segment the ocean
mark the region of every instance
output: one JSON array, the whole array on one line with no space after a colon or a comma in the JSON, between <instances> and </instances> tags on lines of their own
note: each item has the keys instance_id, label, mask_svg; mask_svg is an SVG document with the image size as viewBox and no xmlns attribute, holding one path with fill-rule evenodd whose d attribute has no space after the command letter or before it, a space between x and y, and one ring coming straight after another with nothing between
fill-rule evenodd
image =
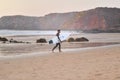
<instances>
[{"instance_id":1,"label":"ocean","mask_svg":"<svg viewBox=\"0 0 120 80\"><path fill-rule=\"evenodd\" d=\"M52 35L56 34L57 31L53 30L0 30L0 36L8 36L21 35ZM61 33L65 33L76 34L80 34L76 31L67 31L63 30L65 31L61 31Z\"/></svg>"}]
</instances>

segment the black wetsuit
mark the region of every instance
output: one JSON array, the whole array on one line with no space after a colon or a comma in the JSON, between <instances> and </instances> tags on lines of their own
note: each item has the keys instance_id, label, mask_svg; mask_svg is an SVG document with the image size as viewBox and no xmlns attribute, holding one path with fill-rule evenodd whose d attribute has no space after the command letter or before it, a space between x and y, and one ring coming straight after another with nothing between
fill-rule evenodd
<instances>
[{"instance_id":1,"label":"black wetsuit","mask_svg":"<svg viewBox=\"0 0 120 80\"><path fill-rule=\"evenodd\" d=\"M54 51L54 50L58 45L59 47L59 52L61 52L61 41L59 37L60 33L57 33L56 35L59 41L57 42L59 43L55 43L57 44L53 47L52 51Z\"/></svg>"}]
</instances>

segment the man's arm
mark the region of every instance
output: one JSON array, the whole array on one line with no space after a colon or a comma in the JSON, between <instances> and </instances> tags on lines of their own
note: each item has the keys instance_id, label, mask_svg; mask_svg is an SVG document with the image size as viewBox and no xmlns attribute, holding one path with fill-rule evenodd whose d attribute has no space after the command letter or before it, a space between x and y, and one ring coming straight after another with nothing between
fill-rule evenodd
<instances>
[{"instance_id":1,"label":"man's arm","mask_svg":"<svg viewBox=\"0 0 120 80\"><path fill-rule=\"evenodd\" d=\"M59 36L57 36L60 41L61 43L61 40Z\"/></svg>"},{"instance_id":2,"label":"man's arm","mask_svg":"<svg viewBox=\"0 0 120 80\"><path fill-rule=\"evenodd\" d=\"M56 35L60 42L61 42L61 40L59 36L59 33L56 34Z\"/></svg>"}]
</instances>

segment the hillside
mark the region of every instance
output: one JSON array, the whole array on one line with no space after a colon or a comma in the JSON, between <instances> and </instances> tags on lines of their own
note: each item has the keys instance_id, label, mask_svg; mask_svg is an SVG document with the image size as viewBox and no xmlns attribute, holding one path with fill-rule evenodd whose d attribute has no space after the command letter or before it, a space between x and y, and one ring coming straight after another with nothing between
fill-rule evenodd
<instances>
[{"instance_id":1,"label":"hillside","mask_svg":"<svg viewBox=\"0 0 120 80\"><path fill-rule=\"evenodd\" d=\"M23 30L52 30L59 29L76 30L81 30L87 32L120 32L120 9L116 8L96 8L86 11L77 12L61 13L53 13L40 17L23 16L22 15L8 16L4 16L0 18L0 29L6 29Z\"/></svg>"},{"instance_id":2,"label":"hillside","mask_svg":"<svg viewBox=\"0 0 120 80\"><path fill-rule=\"evenodd\" d=\"M71 29L73 29L86 31L90 32L88 31L101 31L105 32L103 31L108 32L120 32L120 9L114 8L98 8L90 10L77 13L75 17L70 21L64 24L64 28L68 29L68 27Z\"/></svg>"},{"instance_id":3,"label":"hillside","mask_svg":"<svg viewBox=\"0 0 120 80\"><path fill-rule=\"evenodd\" d=\"M0 19L0 29L8 29L21 30L35 30L40 29L39 24L40 26L40 21L38 17L31 17L18 15L16 16L5 16L1 18Z\"/></svg>"}]
</instances>

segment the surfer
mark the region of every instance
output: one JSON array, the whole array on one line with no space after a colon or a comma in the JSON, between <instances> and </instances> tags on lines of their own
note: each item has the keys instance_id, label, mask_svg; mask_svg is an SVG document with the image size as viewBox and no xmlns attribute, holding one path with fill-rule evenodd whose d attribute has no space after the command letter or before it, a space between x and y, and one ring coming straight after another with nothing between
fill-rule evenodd
<instances>
[{"instance_id":1,"label":"surfer","mask_svg":"<svg viewBox=\"0 0 120 80\"><path fill-rule=\"evenodd\" d=\"M54 52L54 50L58 45L59 47L59 52L61 52L61 41L59 35L60 37L60 30L57 30L57 34L56 35L59 41L58 41L54 47L53 46L52 52Z\"/></svg>"}]
</instances>

